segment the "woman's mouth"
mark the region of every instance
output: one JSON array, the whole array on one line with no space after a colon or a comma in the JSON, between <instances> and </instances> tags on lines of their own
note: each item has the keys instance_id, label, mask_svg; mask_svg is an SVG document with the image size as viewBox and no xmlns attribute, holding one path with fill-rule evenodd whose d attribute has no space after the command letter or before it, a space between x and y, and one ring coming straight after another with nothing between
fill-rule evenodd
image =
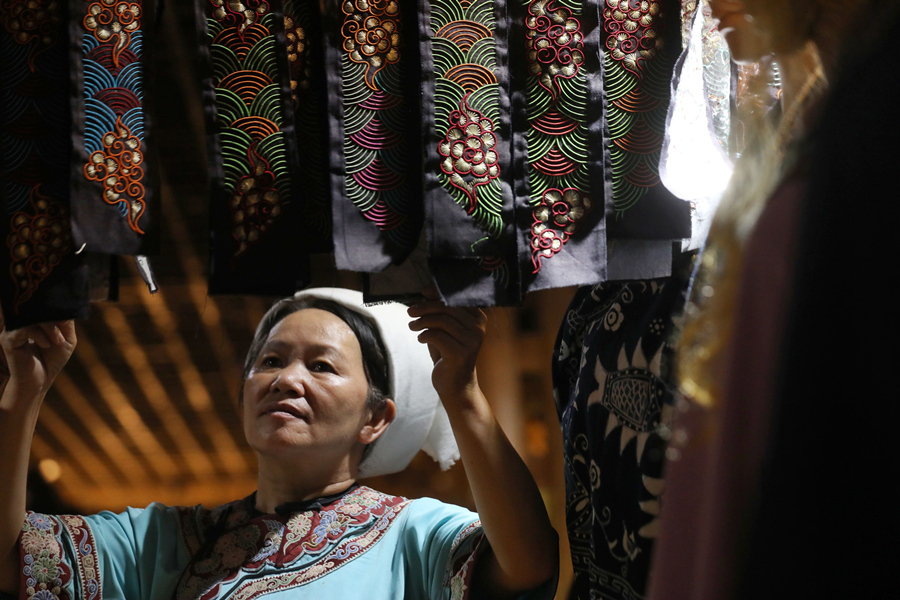
<instances>
[{"instance_id":1,"label":"woman's mouth","mask_svg":"<svg viewBox=\"0 0 900 600\"><path fill-rule=\"evenodd\" d=\"M266 408L262 415L270 415L283 418L295 418L305 420L307 419L306 412L290 403L282 401L274 404Z\"/></svg>"}]
</instances>

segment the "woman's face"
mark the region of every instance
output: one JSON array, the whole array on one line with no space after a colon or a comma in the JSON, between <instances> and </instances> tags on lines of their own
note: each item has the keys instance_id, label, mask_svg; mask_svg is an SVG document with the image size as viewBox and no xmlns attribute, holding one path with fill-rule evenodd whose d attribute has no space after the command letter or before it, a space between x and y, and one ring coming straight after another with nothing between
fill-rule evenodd
<instances>
[{"instance_id":1,"label":"woman's face","mask_svg":"<svg viewBox=\"0 0 900 600\"><path fill-rule=\"evenodd\" d=\"M367 426L370 416L367 406L368 384L359 343L355 334L343 320L329 312L317 309L305 309L288 315L272 329L245 382L243 400L244 431L249 444L261 455L273 454L279 456L315 453L317 460L339 460L371 441Z\"/></svg>"}]
</instances>

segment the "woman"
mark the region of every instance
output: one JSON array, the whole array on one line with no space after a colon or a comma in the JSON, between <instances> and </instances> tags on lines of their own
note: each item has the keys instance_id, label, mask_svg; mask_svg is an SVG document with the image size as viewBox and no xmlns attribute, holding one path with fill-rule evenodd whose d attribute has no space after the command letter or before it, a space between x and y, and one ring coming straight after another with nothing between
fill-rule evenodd
<instances>
[{"instance_id":1,"label":"woman","mask_svg":"<svg viewBox=\"0 0 900 600\"><path fill-rule=\"evenodd\" d=\"M896 279L895 221L883 217L884 198L894 196L889 176L896 168L898 128L895 94L900 82L892 53L899 3L858 0L712 0L713 10L736 59L750 62L771 53L782 72L782 111L758 115L756 144L743 155L713 223L694 283L678 359L680 383L687 398L673 437L665 505L651 580L652 600L748 598L895 597L894 555L876 549L897 535L893 508L879 508L880 484L897 478L890 462L869 458L893 455L894 420L885 416L893 404L895 360L876 348L897 339L895 297L877 284ZM850 311L851 320L836 318Z\"/></svg>"},{"instance_id":2,"label":"woman","mask_svg":"<svg viewBox=\"0 0 900 600\"><path fill-rule=\"evenodd\" d=\"M406 318L399 305L365 308L358 293L342 290L313 290L276 303L260 323L246 360L240 398L246 439L259 458L258 490L249 497L215 509L151 506L146 509L84 517L52 517L29 513L23 525L26 474L30 443L42 398L76 347L73 322L43 325L0 334L10 376L2 392L0 510L0 590L37 600L76 598L180 599L251 598L286 592L294 597L336 598L363 593L370 598L518 597L533 589L529 597L553 597L558 543L534 481L495 420L478 384L474 364L485 331L485 315L478 309L450 309L434 298L411 307ZM437 435L443 413L425 405L436 389L456 436L479 514L428 499L409 501L355 485L358 477L402 470L424 442L437 457L447 460L453 437ZM427 381L427 370L411 368L425 351L410 331L431 353L433 391ZM426 385L415 385L424 371Z\"/></svg>"}]
</instances>

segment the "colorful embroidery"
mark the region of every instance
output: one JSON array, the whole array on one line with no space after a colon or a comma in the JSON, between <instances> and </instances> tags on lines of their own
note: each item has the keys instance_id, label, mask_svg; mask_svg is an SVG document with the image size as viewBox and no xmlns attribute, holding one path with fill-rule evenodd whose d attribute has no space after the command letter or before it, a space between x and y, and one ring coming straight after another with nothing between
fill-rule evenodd
<instances>
[{"instance_id":1,"label":"colorful embroidery","mask_svg":"<svg viewBox=\"0 0 900 600\"><path fill-rule=\"evenodd\" d=\"M100 578L99 561L95 539L92 530L85 520L79 516L65 515L60 517L72 540L75 551L76 562L85 600L102 600L102 587Z\"/></svg>"},{"instance_id":2,"label":"colorful embroidery","mask_svg":"<svg viewBox=\"0 0 900 600\"><path fill-rule=\"evenodd\" d=\"M13 285L13 311L18 314L21 305L31 299L41 283L73 248L69 216L65 204L65 179L68 145L66 69L67 61L65 50L58 42L62 26L59 3L54 1L31 1L0 0L0 15L4 28L0 41L2 94L0 100L4 113L2 129L2 167L6 214L0 217L8 220L5 240L10 259L9 272Z\"/></svg>"},{"instance_id":3,"label":"colorful embroidery","mask_svg":"<svg viewBox=\"0 0 900 600\"><path fill-rule=\"evenodd\" d=\"M89 180L100 182L104 188L104 199L107 204L119 206L120 210L127 219L130 227L137 233L144 233L137 224L145 209L144 199L144 187L140 182L143 177L143 170L140 166L143 161L141 150L141 141L122 123L121 119L116 119L116 132L109 132L103 138L103 150L90 154L90 161L84 168L85 177Z\"/></svg>"},{"instance_id":4,"label":"colorful embroidery","mask_svg":"<svg viewBox=\"0 0 900 600\"><path fill-rule=\"evenodd\" d=\"M25 599L30 600L69 600L70 596L66 588L70 584L72 573L71 568L63 559L63 549L60 539L62 527L56 518L38 513L28 512L20 534L19 545L23 567Z\"/></svg>"},{"instance_id":5,"label":"colorful embroidery","mask_svg":"<svg viewBox=\"0 0 900 600\"><path fill-rule=\"evenodd\" d=\"M225 188L229 195L232 235L238 245L233 257L239 257L260 240L282 212L283 205L292 195L284 133L280 130L284 123L281 101L280 78L273 30L275 17L265 2L242 2L211 0L212 9L207 22L215 90L218 132L220 136Z\"/></svg>"},{"instance_id":6,"label":"colorful embroidery","mask_svg":"<svg viewBox=\"0 0 900 600\"><path fill-rule=\"evenodd\" d=\"M0 20L6 30L17 44L30 46L27 62L29 69L34 72L34 60L37 55L52 46L57 42L60 29L60 21L59 0L1 0L0 5Z\"/></svg>"},{"instance_id":7,"label":"colorful embroidery","mask_svg":"<svg viewBox=\"0 0 900 600\"><path fill-rule=\"evenodd\" d=\"M438 180L454 200L465 209L479 227L491 238L499 237L503 229L502 210L503 204L501 187L497 179L500 173L496 125L499 120L499 87L493 71L496 67L493 4L492 0L437 0L431 6L432 53L435 72L435 126L437 135L441 140L437 149L442 158Z\"/></svg>"},{"instance_id":8,"label":"colorful embroidery","mask_svg":"<svg viewBox=\"0 0 900 600\"><path fill-rule=\"evenodd\" d=\"M14 306L17 312L21 304L29 300L40 284L61 261L63 257L73 251L71 228L68 212L63 206L40 193L40 184L32 188L29 200L29 210L22 210L13 214L11 221L11 230L7 237L7 244L11 256L10 273L15 283L15 295Z\"/></svg>"},{"instance_id":9,"label":"colorful embroidery","mask_svg":"<svg viewBox=\"0 0 900 600\"><path fill-rule=\"evenodd\" d=\"M308 583L325 575L363 554L382 538L409 502L404 498L385 495L365 487L360 487L320 511L310 511L283 516L251 517L244 500L227 506L214 521L225 521L215 528L224 532L193 560L183 575L176 592L176 600L193 600L216 596L224 584L235 584L228 592L229 597L242 600L251 600L265 594L293 588ZM264 568L267 564L278 565L277 573L268 575ZM259 573L257 577L247 577L247 573Z\"/></svg>"},{"instance_id":10,"label":"colorful embroidery","mask_svg":"<svg viewBox=\"0 0 900 600\"><path fill-rule=\"evenodd\" d=\"M88 4L83 22L85 33L82 38L85 110L85 150L90 158L83 168L86 180L99 182L103 187L102 198L106 203L117 207L121 215L136 234L144 234L139 222L145 211L145 204L141 147L144 138L142 46L141 16L141 2L120 2L116 0L101 0Z\"/></svg>"},{"instance_id":11,"label":"colorful embroidery","mask_svg":"<svg viewBox=\"0 0 900 600\"><path fill-rule=\"evenodd\" d=\"M604 56L604 81L608 99L607 118L611 142L610 147L613 171L613 192L615 209L618 217L635 205L652 188L660 183L658 171L670 93L671 66L667 60L663 60L665 18L659 2L643 0L605 0L606 4L603 14L603 26L607 35Z\"/></svg>"},{"instance_id":12,"label":"colorful embroidery","mask_svg":"<svg viewBox=\"0 0 900 600\"><path fill-rule=\"evenodd\" d=\"M583 36L578 18L582 12L580 4L571 8L558 0L526 0L526 58L530 74L527 88L529 129L527 138L528 148L528 179L533 218L531 238L533 273L540 272L542 259L553 257L577 230L578 224L591 209L592 201L589 193L587 114L587 83L582 67L584 60Z\"/></svg>"},{"instance_id":13,"label":"colorful embroidery","mask_svg":"<svg viewBox=\"0 0 900 600\"><path fill-rule=\"evenodd\" d=\"M396 246L408 249L415 246L418 233L411 218L413 209L406 173L408 166L408 146L404 133L407 110L403 98L400 63L402 38L400 9L397 0L344 0L341 6L345 16L341 32L345 54L342 58L344 128L345 186L346 195L367 219L375 223Z\"/></svg>"},{"instance_id":14,"label":"colorful embroidery","mask_svg":"<svg viewBox=\"0 0 900 600\"><path fill-rule=\"evenodd\" d=\"M458 533L452 544L442 586L450 588L451 600L465 600L469 595L474 563L484 547L482 543L484 537L481 521L475 521Z\"/></svg>"}]
</instances>

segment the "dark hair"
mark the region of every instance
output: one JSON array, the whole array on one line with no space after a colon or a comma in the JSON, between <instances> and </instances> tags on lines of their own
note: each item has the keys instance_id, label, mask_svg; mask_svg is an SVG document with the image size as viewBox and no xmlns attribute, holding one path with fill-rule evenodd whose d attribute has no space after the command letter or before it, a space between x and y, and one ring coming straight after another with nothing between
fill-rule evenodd
<instances>
[{"instance_id":1,"label":"dark hair","mask_svg":"<svg viewBox=\"0 0 900 600\"><path fill-rule=\"evenodd\" d=\"M378 328L371 319L335 301L321 298L308 297L304 298L287 298L279 301L273 305L261 320L246 356L241 381L239 396L239 404L243 403L244 384L263 347L275 325L291 314L307 309L319 309L333 314L346 323L355 335L360 345L364 369L368 384L367 407L374 412L380 411L392 396L389 364L385 347Z\"/></svg>"}]
</instances>

